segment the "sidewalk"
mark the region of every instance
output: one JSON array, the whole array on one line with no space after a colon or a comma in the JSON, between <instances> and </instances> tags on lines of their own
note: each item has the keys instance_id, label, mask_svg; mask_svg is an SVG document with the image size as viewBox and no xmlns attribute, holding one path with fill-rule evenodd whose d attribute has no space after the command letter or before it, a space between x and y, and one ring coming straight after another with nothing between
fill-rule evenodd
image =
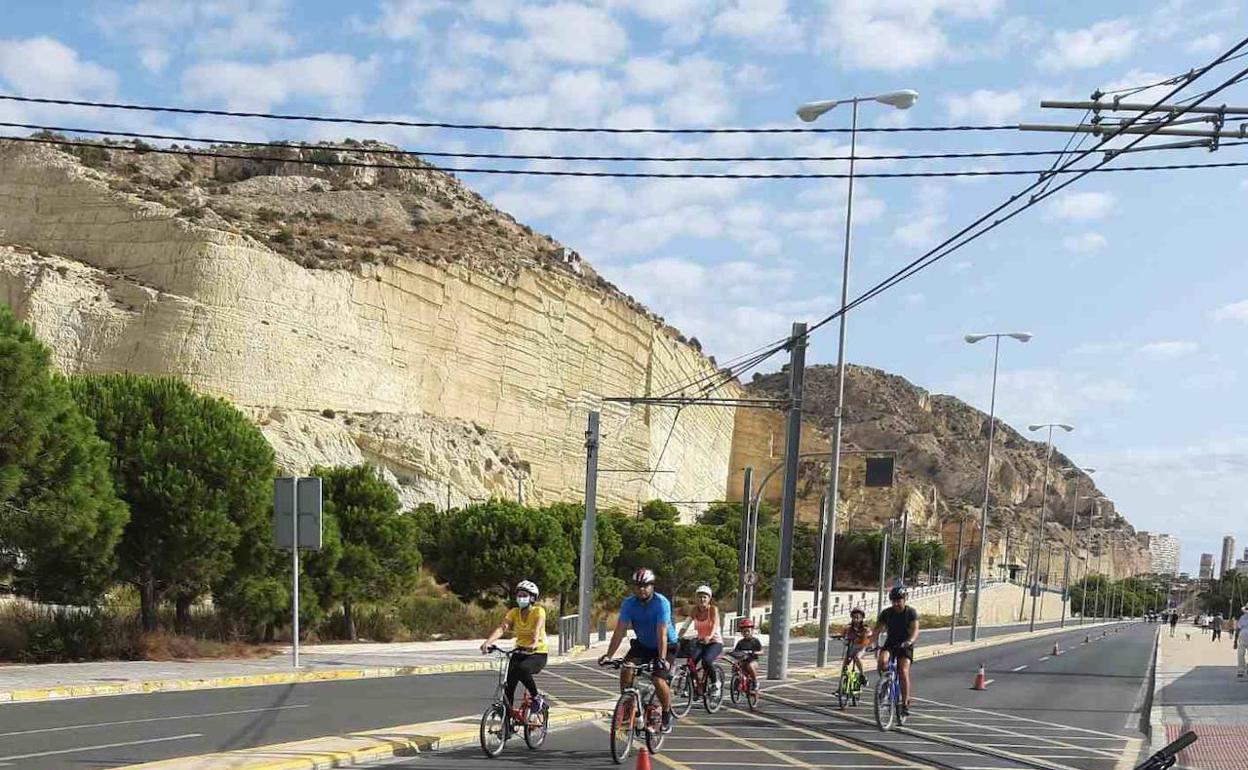
<instances>
[{"instance_id":1,"label":"sidewalk","mask_svg":"<svg viewBox=\"0 0 1248 770\"><path fill-rule=\"evenodd\" d=\"M1179 755L1179 766L1201 770L1242 770L1248 767L1248 679L1236 679L1235 657L1230 634L1224 633L1220 642L1213 643L1210 636L1194 628L1178 626L1175 638L1170 638L1168 626L1161 630L1156 667L1152 716L1152 751L1156 750L1188 730L1193 730L1200 736L1198 741Z\"/></svg>"},{"instance_id":2,"label":"sidewalk","mask_svg":"<svg viewBox=\"0 0 1248 770\"><path fill-rule=\"evenodd\" d=\"M310 645L300 647L300 669L292 668L289 647L276 656L260 659L182 660L161 662L145 661L108 661L58 664L0 665L0 704L92 696L353 679L483 670L491 666L491 660L480 655L478 640L431 642ZM552 651L558 648L557 636L547 637Z\"/></svg>"}]
</instances>

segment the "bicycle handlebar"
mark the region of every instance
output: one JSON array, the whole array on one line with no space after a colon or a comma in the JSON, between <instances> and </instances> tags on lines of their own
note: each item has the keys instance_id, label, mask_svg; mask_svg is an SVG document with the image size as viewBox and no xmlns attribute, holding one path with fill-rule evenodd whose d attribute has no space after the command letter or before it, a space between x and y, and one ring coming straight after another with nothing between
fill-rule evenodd
<instances>
[{"instance_id":1,"label":"bicycle handlebar","mask_svg":"<svg viewBox=\"0 0 1248 770\"><path fill-rule=\"evenodd\" d=\"M1135 770L1165 770L1173 766L1177 759L1177 754L1198 739L1198 735L1193 731L1189 731L1161 749L1150 757L1146 761L1135 768Z\"/></svg>"}]
</instances>

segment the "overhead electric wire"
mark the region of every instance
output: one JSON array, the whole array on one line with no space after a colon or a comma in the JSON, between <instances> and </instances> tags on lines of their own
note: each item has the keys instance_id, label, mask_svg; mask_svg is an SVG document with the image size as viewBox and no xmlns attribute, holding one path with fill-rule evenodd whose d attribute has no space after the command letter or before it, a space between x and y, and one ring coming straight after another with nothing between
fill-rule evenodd
<instances>
[{"instance_id":1,"label":"overhead electric wire","mask_svg":"<svg viewBox=\"0 0 1248 770\"><path fill-rule=\"evenodd\" d=\"M850 310L884 292L961 248L1089 174L1099 170L1115 156L1105 157L1094 166L1086 169L1072 170L1071 166L1099 149L1091 146L1054 173L1068 172L1076 174L1050 190L1029 197L1026 203L977 232L966 234L1034 190L1046 181L1047 176L1030 185L887 278L839 310L822 319L807 330L808 335ZM1136 121L1157 108L1212 68L1225 62L1238 50L1248 44L1246 37L1185 82L1155 102L1149 109L1131 119ZM1241 81L1248 76L1248 69L1244 69L1203 95L1202 101ZM1153 131L1139 135L1123 149L1129 149L1164 127L1164 123L1154 124ZM1176 118L1200 103L1197 102L1170 114Z\"/></svg>"},{"instance_id":2,"label":"overhead electric wire","mask_svg":"<svg viewBox=\"0 0 1248 770\"><path fill-rule=\"evenodd\" d=\"M341 144L309 144L284 141L255 141L191 136L12 122L0 122L0 127L71 134L87 134L128 139L185 142L200 144L286 150L312 150L368 153L374 155L404 157L438 157L467 159L608 162L803 162L850 161L850 155L750 155L740 156L565 155L393 149ZM1061 156L1066 150L1030 150L1012 151L975 151L915 153L883 155L854 155L854 161L888 161Z\"/></svg>"},{"instance_id":3,"label":"overhead electric wire","mask_svg":"<svg viewBox=\"0 0 1248 770\"><path fill-rule=\"evenodd\" d=\"M356 125L488 131L617 134L658 134L673 135L696 134L811 134L850 133L852 128L793 127L681 128L627 127L589 127L514 125L392 119L375 119L332 116L237 111L178 107L26 96L0 93L0 101L177 114ZM992 131L1016 130L1017 125L953 125L943 126L871 127L856 129L860 133L882 133Z\"/></svg>"},{"instance_id":4,"label":"overhead electric wire","mask_svg":"<svg viewBox=\"0 0 1248 770\"><path fill-rule=\"evenodd\" d=\"M534 169L509 169L486 167L437 166L430 164L415 166L387 163L375 163L309 158L289 158L154 147L137 147L121 145L101 145L96 142L37 137L0 137L0 141L105 149L140 154L150 153L196 157L307 165L317 166L405 170L414 172L429 171L451 174L478 174L516 176L651 179L718 179L733 180L752 179L775 180L820 179L847 179L848 173L802 172L762 173L643 172ZM854 173L856 179L884 179L1011 176L1079 172L1063 168L1050 172L1044 169L976 170ZM1211 163L1157 164L1094 169L1098 172L1154 171L1211 168L1232 168L1248 166L1248 162L1215 162Z\"/></svg>"}]
</instances>

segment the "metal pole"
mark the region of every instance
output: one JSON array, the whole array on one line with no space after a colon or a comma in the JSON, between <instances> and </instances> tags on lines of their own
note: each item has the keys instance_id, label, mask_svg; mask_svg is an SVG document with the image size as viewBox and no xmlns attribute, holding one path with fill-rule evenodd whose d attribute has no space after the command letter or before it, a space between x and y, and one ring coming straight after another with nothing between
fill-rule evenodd
<instances>
[{"instance_id":1,"label":"metal pole","mask_svg":"<svg viewBox=\"0 0 1248 770\"><path fill-rule=\"evenodd\" d=\"M955 638L957 622L959 584L961 577L961 567L963 547L963 539L966 516L959 516L959 523L957 552L955 558L952 607L950 627L950 644L955 643Z\"/></svg>"},{"instance_id":2,"label":"metal pole","mask_svg":"<svg viewBox=\"0 0 1248 770\"><path fill-rule=\"evenodd\" d=\"M746 594L747 590L746 581L746 573L750 569L749 558L750 540L751 536L750 527L750 503L753 471L752 467L746 467L744 471L743 494L741 500L741 529L739 537L738 614L742 616L747 615Z\"/></svg>"},{"instance_id":3,"label":"metal pole","mask_svg":"<svg viewBox=\"0 0 1248 770\"><path fill-rule=\"evenodd\" d=\"M294 476L293 481L293 509L292 574L293 593L292 600L292 666L297 669L299 665L299 640L300 634L299 611L299 575L300 571L299 558L299 514L298 497L299 476Z\"/></svg>"},{"instance_id":4,"label":"metal pole","mask_svg":"<svg viewBox=\"0 0 1248 770\"><path fill-rule=\"evenodd\" d=\"M845 224L842 270L841 311L838 321L837 394L832 437L832 463L827 494L829 502L830 535L824 547L825 579L820 614L820 630L817 645L817 666L827 666L830 590L834 568L834 541L836 525L836 515L840 496L839 485L846 371L845 358L847 323L848 286L851 248L852 216L858 103L855 99L852 103L851 120L851 148L848 167L847 212Z\"/></svg>"},{"instance_id":5,"label":"metal pole","mask_svg":"<svg viewBox=\"0 0 1248 770\"><path fill-rule=\"evenodd\" d=\"M600 414L596 411L589 411L587 429L585 433L586 465L585 496L580 559L578 625L577 643L585 648L589 648L593 588L594 548L596 525L596 486L598 466Z\"/></svg>"},{"instance_id":6,"label":"metal pole","mask_svg":"<svg viewBox=\"0 0 1248 770\"><path fill-rule=\"evenodd\" d=\"M1043 541L1047 499L1047 476L1052 454L1052 437L1053 425L1048 425L1048 444L1042 488L1042 498L1040 506L1040 518L1036 536L1034 566L1032 583L1037 586L1039 585L1040 548ZM1029 630L1034 632L1038 599L1033 590L1031 616Z\"/></svg>"},{"instance_id":7,"label":"metal pole","mask_svg":"<svg viewBox=\"0 0 1248 770\"><path fill-rule=\"evenodd\" d=\"M1075 534L1077 526L1079 487L1078 479L1076 477L1074 505L1072 515L1071 528L1065 560L1063 583L1063 596L1060 626L1064 628L1067 614L1067 604L1069 597L1070 563L1075 543Z\"/></svg>"},{"instance_id":8,"label":"metal pole","mask_svg":"<svg viewBox=\"0 0 1248 770\"><path fill-rule=\"evenodd\" d=\"M890 550L890 538L892 526L891 522L884 530L884 534L881 545L881 559L876 612L877 616L883 610L884 594L884 588L887 577L887 563Z\"/></svg>"},{"instance_id":9,"label":"metal pole","mask_svg":"<svg viewBox=\"0 0 1248 770\"><path fill-rule=\"evenodd\" d=\"M995 337L993 374L990 405L988 446L985 470L984 501L981 516L981 532L986 533L988 524L989 498L993 444L995 432L995 398L999 358L1000 334ZM976 577L976 586L975 605L973 613L970 640L975 641L978 637L982 588L982 575L984 570L986 537L981 535L979 552L977 556L978 566Z\"/></svg>"},{"instance_id":10,"label":"metal pole","mask_svg":"<svg viewBox=\"0 0 1248 770\"><path fill-rule=\"evenodd\" d=\"M800 438L807 324L797 321L793 326L790 341L790 400L786 430L785 472L783 482L781 524L778 563L772 593L771 641L769 653L768 680L779 680L787 677L788 650L792 583L792 561Z\"/></svg>"},{"instance_id":11,"label":"metal pole","mask_svg":"<svg viewBox=\"0 0 1248 770\"><path fill-rule=\"evenodd\" d=\"M817 542L815 580L813 600L816 610L819 606L819 602L822 595L823 573L823 559L825 540L827 529L827 499L825 495L820 498Z\"/></svg>"},{"instance_id":12,"label":"metal pole","mask_svg":"<svg viewBox=\"0 0 1248 770\"><path fill-rule=\"evenodd\" d=\"M760 500L755 500L750 507L749 546L747 572L756 572L756 562L758 538L758 524ZM748 585L746 595L746 612L747 616L752 610L754 595L754 585Z\"/></svg>"},{"instance_id":13,"label":"metal pole","mask_svg":"<svg viewBox=\"0 0 1248 770\"><path fill-rule=\"evenodd\" d=\"M904 585L906 581L906 575L908 564L908 530L909 510L908 506L903 512L902 536L901 551L901 561L899 569L899 573L898 582Z\"/></svg>"}]
</instances>

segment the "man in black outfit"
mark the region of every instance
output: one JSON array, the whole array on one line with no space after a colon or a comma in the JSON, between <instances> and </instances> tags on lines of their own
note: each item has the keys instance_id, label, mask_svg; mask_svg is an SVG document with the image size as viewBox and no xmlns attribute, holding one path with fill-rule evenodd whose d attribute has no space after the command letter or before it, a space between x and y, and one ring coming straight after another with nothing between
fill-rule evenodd
<instances>
[{"instance_id":1,"label":"man in black outfit","mask_svg":"<svg viewBox=\"0 0 1248 770\"><path fill-rule=\"evenodd\" d=\"M879 647L877 666L879 673L883 677L890 655L895 657L903 703L901 710L903 715L908 715L911 701L911 691L910 670L913 659L913 645L919 632L918 615L915 609L906 606L908 591L904 586L898 585L891 589L889 595L891 607L886 608L879 614L875 630L877 640L882 630L887 632L886 640Z\"/></svg>"}]
</instances>

